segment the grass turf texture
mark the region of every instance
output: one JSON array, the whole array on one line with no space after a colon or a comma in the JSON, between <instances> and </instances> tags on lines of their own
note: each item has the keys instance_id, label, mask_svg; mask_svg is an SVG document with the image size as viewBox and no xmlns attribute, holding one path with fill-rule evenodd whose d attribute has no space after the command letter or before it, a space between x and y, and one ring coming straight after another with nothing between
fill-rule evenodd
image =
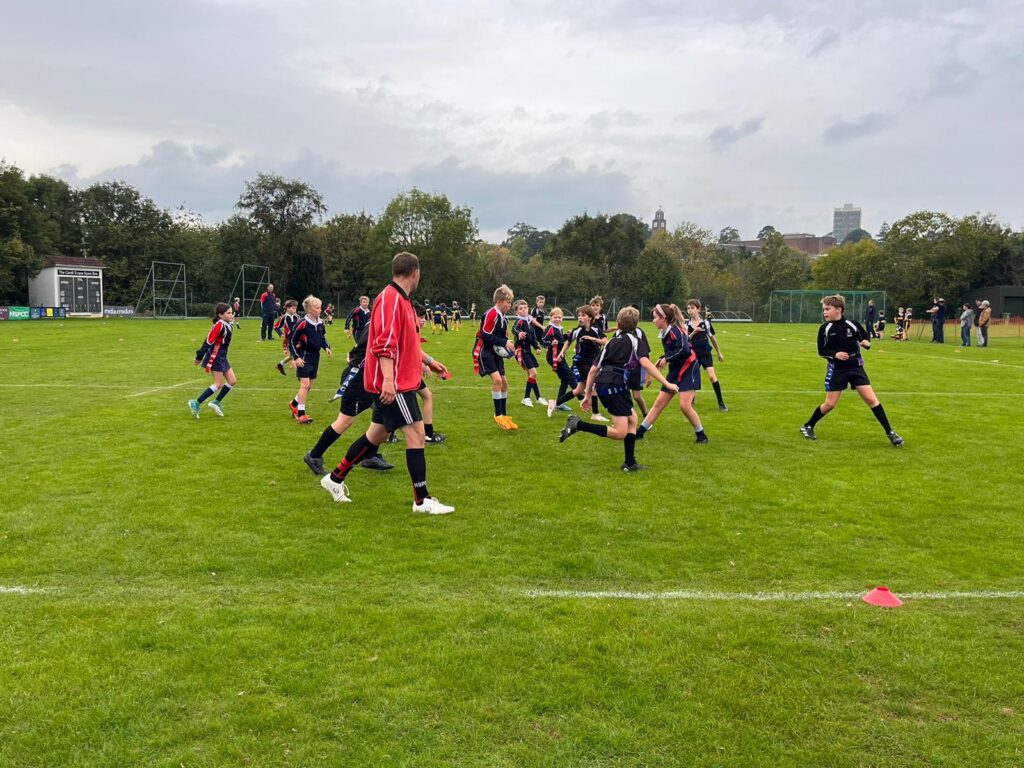
<instances>
[{"instance_id":1,"label":"grass turf texture","mask_svg":"<svg viewBox=\"0 0 1024 768\"><path fill-rule=\"evenodd\" d=\"M525 376L511 365L509 410L521 430L503 433L493 422L488 383L471 374L472 329L428 338L426 349L453 369L452 381L433 381L436 425L450 440L427 448L429 489L458 512L444 519L413 515L401 444L383 447L398 468L385 476L357 468L349 480L355 504L335 505L300 460L337 411L328 404L349 346L337 324L328 334L341 356L322 366L308 406L316 424L297 426L287 410L296 379L275 373L280 343L257 343L258 322L246 320L229 354L240 381L219 419L205 406L197 423L184 405L209 382L190 362L207 321L0 323L4 437L0 555L0 765L295 765L633 766L638 765L1018 765L1024 762L1024 605L1009 599L914 600L888 611L843 598L796 602L602 600L528 597L528 590L865 591L879 583L900 592L1018 590L1022 587L1020 392L1024 383L1024 341L994 337L988 349L883 341L867 354L867 369L905 447L894 451L866 407L850 392L819 426L816 444L803 440L797 430L819 401L824 365L814 352L812 326L723 326L719 332L727 360L717 368L731 413L719 414L707 380L697 403L712 443L700 447L674 405L637 449L647 473L619 473L622 444L579 434L561 446L556 436L564 420L520 405ZM368 421L368 414L326 456L331 466ZM545 368L539 381L545 397L555 394L555 377Z\"/></svg>"}]
</instances>

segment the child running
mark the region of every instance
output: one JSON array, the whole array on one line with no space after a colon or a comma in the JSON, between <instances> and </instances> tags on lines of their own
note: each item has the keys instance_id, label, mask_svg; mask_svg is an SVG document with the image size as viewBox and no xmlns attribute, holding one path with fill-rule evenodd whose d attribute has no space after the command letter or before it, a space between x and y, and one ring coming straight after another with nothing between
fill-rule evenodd
<instances>
[{"instance_id":1,"label":"child running","mask_svg":"<svg viewBox=\"0 0 1024 768\"><path fill-rule=\"evenodd\" d=\"M290 337L299 321L297 313L298 302L293 299L289 299L284 304L285 312L278 320L275 325L275 330L282 334L282 350L285 354L284 358L276 364L276 368L282 376L286 375L284 368L285 364L291 364L292 357L288 347L288 340Z\"/></svg>"},{"instance_id":2,"label":"child running","mask_svg":"<svg viewBox=\"0 0 1024 768\"><path fill-rule=\"evenodd\" d=\"M675 385L667 380L650 361L647 349L641 346L641 341L633 332L638 324L639 312L631 307L624 307L617 315L618 332L604 347L595 363L588 372L582 404L584 410L590 410L590 397L596 393L612 417L612 426L588 424L574 414L569 417L560 434L560 441L563 442L578 431L624 441L624 461L620 468L624 472L634 472L647 468L636 461L635 452L637 417L633 408L627 381L633 368L640 366L663 385L664 391L675 392Z\"/></svg>"},{"instance_id":3,"label":"child running","mask_svg":"<svg viewBox=\"0 0 1024 768\"><path fill-rule=\"evenodd\" d=\"M528 313L528 306L526 300L517 300L514 305L517 317L513 329L513 340L516 351L516 359L527 374L527 380L525 392L522 404L528 407L534 407L530 395L535 392L538 404L546 406L548 402L541 396L537 380L538 370L538 363L532 349L539 349L540 345L533 328L533 319Z\"/></svg>"},{"instance_id":4,"label":"child running","mask_svg":"<svg viewBox=\"0 0 1024 768\"><path fill-rule=\"evenodd\" d=\"M566 338L565 346L560 354L564 356L569 346L575 341L576 348L573 360L572 372L575 384L570 392L559 395L553 406L550 401L548 405L549 416L553 414L554 408L567 402L573 398L582 400L586 386L585 382L589 371L599 352L599 343L604 341L592 324L595 314L591 306L583 305L577 308L577 317L579 324ZM609 419L600 414L596 396L594 400L586 410L592 411L592 420L607 423Z\"/></svg>"},{"instance_id":5,"label":"child running","mask_svg":"<svg viewBox=\"0 0 1024 768\"><path fill-rule=\"evenodd\" d=\"M363 328L368 326L370 317L369 302L369 297L364 295L359 297L359 303L349 314L346 318L345 327L347 337L359 339L358 338Z\"/></svg>"},{"instance_id":6,"label":"child running","mask_svg":"<svg viewBox=\"0 0 1024 768\"><path fill-rule=\"evenodd\" d=\"M575 387L576 381L572 371L564 360L565 335L563 329L564 311L559 307L554 307L550 313L550 324L546 330L541 343L546 349L546 361L559 380L559 389L556 398L547 399L547 414L549 418L553 415L555 409L566 411L572 411L566 404L559 405L558 400Z\"/></svg>"},{"instance_id":7,"label":"child running","mask_svg":"<svg viewBox=\"0 0 1024 768\"><path fill-rule=\"evenodd\" d=\"M695 393L701 387L700 370L696 356L683 329L684 321L681 311L675 304L656 304L652 311L652 318L659 332L665 352L659 362L668 365L667 379L675 385L674 389L663 386L651 409L637 430L637 436L640 440L652 427L673 396L677 395L680 409L694 429L696 443L705 444L709 442L693 404Z\"/></svg>"},{"instance_id":8,"label":"child running","mask_svg":"<svg viewBox=\"0 0 1024 768\"><path fill-rule=\"evenodd\" d=\"M233 328L240 328L241 304L239 296L235 298L232 304L233 318Z\"/></svg>"},{"instance_id":9,"label":"child running","mask_svg":"<svg viewBox=\"0 0 1024 768\"><path fill-rule=\"evenodd\" d=\"M216 305L212 326L202 346L196 353L194 364L201 365L206 372L212 374L213 383L200 394L198 398L188 401L189 410L197 420L200 415L200 404L216 393L216 398L207 405L220 417L224 416L222 402L236 384L236 378L228 359L227 354L232 336L232 325L233 311L227 303L221 302Z\"/></svg>"},{"instance_id":10,"label":"child running","mask_svg":"<svg viewBox=\"0 0 1024 768\"><path fill-rule=\"evenodd\" d=\"M299 424L312 423L313 419L306 414L306 402L307 396L317 376L321 350L325 350L330 358L333 354L326 338L326 328L320 317L322 301L312 295L305 298L303 304L306 314L304 318L298 322L288 341L288 346L299 383L299 390L289 405L293 416Z\"/></svg>"},{"instance_id":11,"label":"child running","mask_svg":"<svg viewBox=\"0 0 1024 768\"><path fill-rule=\"evenodd\" d=\"M707 371L708 378L712 385L718 402L719 411L725 412L729 410L724 402L720 385L714 367L711 351L712 345L720 363L724 361L711 319L701 319L701 302L697 299L690 299L687 303L687 310L688 318L685 324L685 331L697 358L698 364Z\"/></svg>"},{"instance_id":12,"label":"child running","mask_svg":"<svg viewBox=\"0 0 1024 768\"><path fill-rule=\"evenodd\" d=\"M508 286L503 284L496 289L493 295L494 305L483 316L473 353L474 369L481 377L489 376L492 383L492 396L495 422L504 430L515 430L519 428L507 414L507 398L508 382L505 374L504 359L515 355L515 346L507 337L508 321L505 315L509 311L514 294Z\"/></svg>"},{"instance_id":13,"label":"child running","mask_svg":"<svg viewBox=\"0 0 1024 768\"><path fill-rule=\"evenodd\" d=\"M842 295L832 295L822 299L823 316L825 321L819 328L817 342L818 354L828 360L825 381L826 399L813 413L810 418L800 429L801 434L809 440L817 440L814 427L829 412L834 409L847 386L855 389L876 418L894 447L899 447L905 442L891 427L884 409L874 392L864 368L864 362L860 349L870 349L871 341L868 333L858 322L844 318L845 300Z\"/></svg>"}]
</instances>

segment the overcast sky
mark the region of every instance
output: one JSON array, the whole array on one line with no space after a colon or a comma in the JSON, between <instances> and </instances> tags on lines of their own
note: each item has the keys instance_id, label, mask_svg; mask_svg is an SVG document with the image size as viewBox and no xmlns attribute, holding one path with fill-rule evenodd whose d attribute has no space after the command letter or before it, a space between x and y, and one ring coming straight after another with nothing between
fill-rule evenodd
<instances>
[{"instance_id":1,"label":"overcast sky","mask_svg":"<svg viewBox=\"0 0 1024 768\"><path fill-rule=\"evenodd\" d=\"M188 206L213 222L231 215L244 181L264 171L300 178L322 191L331 212L380 211L395 194L414 185L473 208L484 237L496 241L518 220L554 231L572 214L626 211L649 221L661 205L672 229L685 219L714 230L735 225L746 239L767 223L783 231L829 232L833 207L849 202L863 207L866 230L925 207L958 215L990 211L1017 228L1024 224L1024 4L1019 0L844 0L557 0L390 2L215 0L0 0L0 156L29 173L48 172L78 185L122 178L164 207Z\"/></svg>"}]
</instances>

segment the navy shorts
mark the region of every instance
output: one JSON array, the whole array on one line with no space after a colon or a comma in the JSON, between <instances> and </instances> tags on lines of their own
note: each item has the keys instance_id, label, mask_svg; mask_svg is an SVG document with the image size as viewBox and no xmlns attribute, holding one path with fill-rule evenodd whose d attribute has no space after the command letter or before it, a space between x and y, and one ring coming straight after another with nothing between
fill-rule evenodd
<instances>
[{"instance_id":1,"label":"navy shorts","mask_svg":"<svg viewBox=\"0 0 1024 768\"><path fill-rule=\"evenodd\" d=\"M306 359L303 366L295 368L297 378L300 379L307 378L311 380L317 379L318 371L319 359L315 360L310 360Z\"/></svg>"},{"instance_id":2,"label":"navy shorts","mask_svg":"<svg viewBox=\"0 0 1024 768\"><path fill-rule=\"evenodd\" d=\"M627 417L633 412L633 404L631 395L629 389L625 386L608 389L597 388L597 393L601 404L608 413L613 416L623 417Z\"/></svg>"},{"instance_id":3,"label":"navy shorts","mask_svg":"<svg viewBox=\"0 0 1024 768\"><path fill-rule=\"evenodd\" d=\"M417 397L415 392L398 393L393 403L386 405L381 405L379 397L374 396L372 408L372 422L383 426L389 433L398 430L422 420Z\"/></svg>"},{"instance_id":4,"label":"navy shorts","mask_svg":"<svg viewBox=\"0 0 1024 768\"><path fill-rule=\"evenodd\" d=\"M711 348L701 349L694 348L697 360L700 366L706 369L714 367L712 352Z\"/></svg>"},{"instance_id":5,"label":"navy shorts","mask_svg":"<svg viewBox=\"0 0 1024 768\"><path fill-rule=\"evenodd\" d=\"M697 391L701 389L700 367L695 360L687 368L683 369L680 367L670 367L666 379L677 386L680 392L689 391ZM672 392L662 385L661 392Z\"/></svg>"},{"instance_id":6,"label":"navy shorts","mask_svg":"<svg viewBox=\"0 0 1024 768\"><path fill-rule=\"evenodd\" d=\"M531 348L527 346L518 348L520 365L526 370L538 368L538 362Z\"/></svg>"},{"instance_id":7,"label":"navy shorts","mask_svg":"<svg viewBox=\"0 0 1024 768\"><path fill-rule=\"evenodd\" d=\"M564 383L571 388L577 383L573 372L564 360L558 362L557 366L552 366L553 371L562 383Z\"/></svg>"},{"instance_id":8,"label":"navy shorts","mask_svg":"<svg viewBox=\"0 0 1024 768\"><path fill-rule=\"evenodd\" d=\"M828 363L824 385L826 392L841 392L848 387L855 388L862 386L870 386L870 381L862 366L846 369L837 368L833 363Z\"/></svg>"},{"instance_id":9,"label":"navy shorts","mask_svg":"<svg viewBox=\"0 0 1024 768\"><path fill-rule=\"evenodd\" d=\"M231 367L231 366L226 356L220 355L214 362L208 371L213 372L226 373ZM204 370L206 366L205 360L203 364Z\"/></svg>"},{"instance_id":10,"label":"navy shorts","mask_svg":"<svg viewBox=\"0 0 1024 768\"><path fill-rule=\"evenodd\" d=\"M488 376L495 372L505 376L504 359L498 355L486 345L480 350L479 357L479 366L480 376Z\"/></svg>"}]
</instances>

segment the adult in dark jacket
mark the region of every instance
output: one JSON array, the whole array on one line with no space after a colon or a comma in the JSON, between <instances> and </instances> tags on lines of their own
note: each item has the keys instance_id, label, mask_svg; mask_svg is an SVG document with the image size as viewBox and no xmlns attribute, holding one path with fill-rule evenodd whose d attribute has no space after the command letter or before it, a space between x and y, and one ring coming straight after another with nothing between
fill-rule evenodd
<instances>
[{"instance_id":1,"label":"adult in dark jacket","mask_svg":"<svg viewBox=\"0 0 1024 768\"><path fill-rule=\"evenodd\" d=\"M277 298L274 292L274 286L271 282L267 287L266 291L262 293L260 298L262 322L261 331L261 341L271 341L273 338L273 328L277 311L276 306Z\"/></svg>"}]
</instances>

